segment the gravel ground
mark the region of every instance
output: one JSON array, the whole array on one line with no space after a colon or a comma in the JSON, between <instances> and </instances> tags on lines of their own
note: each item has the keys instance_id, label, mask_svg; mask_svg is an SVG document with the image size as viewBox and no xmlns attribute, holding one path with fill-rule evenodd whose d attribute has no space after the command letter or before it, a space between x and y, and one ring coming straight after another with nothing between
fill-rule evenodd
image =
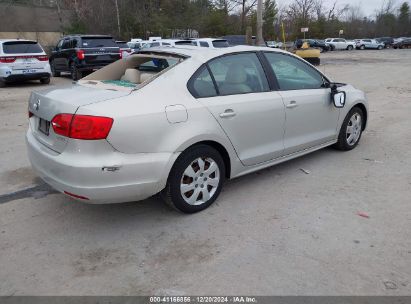
<instances>
[{"instance_id":1,"label":"gravel ground","mask_svg":"<svg viewBox=\"0 0 411 304\"><path fill-rule=\"evenodd\" d=\"M40 89L42 85L35 83L15 85L0 90L0 197L0 295L132 295L141 294L194 295L209 294L292 295L411 295L411 283L411 50L384 50L380 51L345 51L322 54L322 69L335 80L350 83L367 92L370 103L369 124L360 144L354 151L344 153L328 148L274 167L227 182L218 202L206 211L193 215L183 215L170 210L156 197L141 202L112 205L88 205L73 201L52 191L34 176L27 159L24 136L27 126L27 100L31 90ZM69 82L69 78L54 78L51 86ZM365 213L369 218L357 214Z\"/></svg>"}]
</instances>

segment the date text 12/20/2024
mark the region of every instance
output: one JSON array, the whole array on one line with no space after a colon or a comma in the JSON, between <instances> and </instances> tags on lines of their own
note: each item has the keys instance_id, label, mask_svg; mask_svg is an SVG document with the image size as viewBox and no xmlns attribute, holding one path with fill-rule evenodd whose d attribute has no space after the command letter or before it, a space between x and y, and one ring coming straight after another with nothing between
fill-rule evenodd
<instances>
[{"instance_id":1,"label":"date text 12/20/2024","mask_svg":"<svg viewBox=\"0 0 411 304\"><path fill-rule=\"evenodd\" d=\"M150 303L257 303L257 299L255 297L243 296L198 296L193 297L187 296L155 296L150 298Z\"/></svg>"}]
</instances>

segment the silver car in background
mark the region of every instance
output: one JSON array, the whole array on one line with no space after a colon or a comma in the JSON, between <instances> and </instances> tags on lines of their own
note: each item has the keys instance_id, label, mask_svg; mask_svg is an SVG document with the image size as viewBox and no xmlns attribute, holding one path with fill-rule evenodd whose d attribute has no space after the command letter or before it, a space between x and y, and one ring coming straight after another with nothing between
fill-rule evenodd
<instances>
[{"instance_id":1,"label":"silver car in background","mask_svg":"<svg viewBox=\"0 0 411 304\"><path fill-rule=\"evenodd\" d=\"M375 49L380 50L384 49L385 45L384 43L379 41L375 39L357 39L355 40L356 48L361 50L370 49Z\"/></svg>"},{"instance_id":2,"label":"silver car in background","mask_svg":"<svg viewBox=\"0 0 411 304\"><path fill-rule=\"evenodd\" d=\"M368 109L364 93L347 84L335 83L310 64L296 56L284 51L268 48L242 46L218 49L183 46L172 48L153 48L120 60L97 71L72 85L32 93L29 102L30 125L27 134L28 155L35 172L54 188L73 198L92 203L109 203L141 200L160 192L165 201L182 212L191 213L205 209L217 199L225 179L238 177L294 158L331 145L341 150L350 150L357 146L367 121Z\"/></svg>"}]
</instances>

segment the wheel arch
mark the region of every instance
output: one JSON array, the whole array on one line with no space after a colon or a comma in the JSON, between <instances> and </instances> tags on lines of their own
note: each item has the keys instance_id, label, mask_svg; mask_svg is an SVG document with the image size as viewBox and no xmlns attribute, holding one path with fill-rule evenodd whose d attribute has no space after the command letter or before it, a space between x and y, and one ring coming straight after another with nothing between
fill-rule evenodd
<instances>
[{"instance_id":1,"label":"wheel arch","mask_svg":"<svg viewBox=\"0 0 411 304\"><path fill-rule=\"evenodd\" d=\"M232 166L230 155L225 147L220 143L214 140L202 140L190 145L190 146L186 147L183 152L196 146L202 145L206 145L211 147L218 151L223 159L225 167L225 176L228 180L229 179L231 175L231 164Z\"/></svg>"}]
</instances>

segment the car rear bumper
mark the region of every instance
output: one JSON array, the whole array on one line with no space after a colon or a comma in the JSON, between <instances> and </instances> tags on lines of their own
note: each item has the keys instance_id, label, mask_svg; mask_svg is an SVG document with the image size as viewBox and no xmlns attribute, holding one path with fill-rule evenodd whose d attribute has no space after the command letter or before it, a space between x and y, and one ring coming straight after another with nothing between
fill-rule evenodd
<instances>
[{"instance_id":1,"label":"car rear bumper","mask_svg":"<svg viewBox=\"0 0 411 304\"><path fill-rule=\"evenodd\" d=\"M37 141L30 130L26 133L26 140L29 159L36 174L41 177L44 181L55 189L68 195L73 194L78 199L87 203L94 203L99 204L135 201L147 198L161 191L165 186L169 171L179 153L150 153L128 154L116 152L106 140L101 142L94 154L89 152L89 147L80 152L78 147L67 147L64 152L60 154L56 153ZM108 167L112 168L114 171L103 170Z\"/></svg>"},{"instance_id":2,"label":"car rear bumper","mask_svg":"<svg viewBox=\"0 0 411 304\"><path fill-rule=\"evenodd\" d=\"M3 80L6 82L27 81L25 80L36 80L48 78L52 75L51 74L46 72L42 72L40 73L20 74L12 74L6 77L3 77Z\"/></svg>"}]
</instances>

